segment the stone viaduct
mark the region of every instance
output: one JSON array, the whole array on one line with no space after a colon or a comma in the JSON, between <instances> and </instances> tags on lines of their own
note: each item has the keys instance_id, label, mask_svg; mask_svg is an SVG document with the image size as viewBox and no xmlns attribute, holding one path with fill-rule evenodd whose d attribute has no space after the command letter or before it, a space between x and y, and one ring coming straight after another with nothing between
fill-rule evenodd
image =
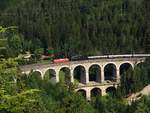
<instances>
[{"instance_id":1,"label":"stone viaduct","mask_svg":"<svg viewBox=\"0 0 150 113\"><path fill-rule=\"evenodd\" d=\"M46 77L53 82L59 82L61 78L62 78L60 73L63 72L64 77L64 81L67 82L77 83L79 85L78 86L75 90L75 91L80 92L89 100L91 99L91 96L99 94L100 95L106 95L108 91L114 90L116 89L120 81L121 76L123 76L122 74L130 68L130 69L134 69L135 66L142 62L144 62L146 57L150 56L150 55L146 55L142 54L143 55L137 55L133 57L132 55L124 57L124 55L120 55L117 57L105 58L95 59L76 61L71 61L63 63L48 63L38 64L28 65L20 67L23 73L29 74L31 71L32 69L32 72L37 72L41 75L42 79L46 78Z\"/></svg>"}]
</instances>

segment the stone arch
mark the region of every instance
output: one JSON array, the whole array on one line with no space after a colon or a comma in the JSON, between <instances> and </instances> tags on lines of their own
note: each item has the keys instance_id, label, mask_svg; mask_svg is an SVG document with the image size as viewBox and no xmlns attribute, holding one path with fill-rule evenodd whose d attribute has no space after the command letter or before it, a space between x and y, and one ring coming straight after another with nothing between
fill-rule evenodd
<instances>
[{"instance_id":1,"label":"stone arch","mask_svg":"<svg viewBox=\"0 0 150 113\"><path fill-rule=\"evenodd\" d=\"M29 84L30 87L35 88L39 88L41 86L42 80L42 73L38 70L33 70L30 74L30 76L28 76Z\"/></svg>"},{"instance_id":2,"label":"stone arch","mask_svg":"<svg viewBox=\"0 0 150 113\"><path fill-rule=\"evenodd\" d=\"M48 80L52 82L52 83L56 83L56 71L53 69L47 69L43 77L44 80Z\"/></svg>"},{"instance_id":3,"label":"stone arch","mask_svg":"<svg viewBox=\"0 0 150 113\"><path fill-rule=\"evenodd\" d=\"M67 83L65 84L71 83L71 69L70 71L69 67L62 67L59 71L59 81L63 82Z\"/></svg>"},{"instance_id":4,"label":"stone arch","mask_svg":"<svg viewBox=\"0 0 150 113\"><path fill-rule=\"evenodd\" d=\"M77 92L77 93L85 98L86 98L86 90L82 89L79 89Z\"/></svg>"},{"instance_id":5,"label":"stone arch","mask_svg":"<svg viewBox=\"0 0 150 113\"><path fill-rule=\"evenodd\" d=\"M124 64L130 64L131 67L134 68L134 63L133 63L129 61L124 61L126 62L123 62L119 65L119 69L121 65Z\"/></svg>"},{"instance_id":6,"label":"stone arch","mask_svg":"<svg viewBox=\"0 0 150 113\"><path fill-rule=\"evenodd\" d=\"M93 88L91 91L91 97L101 96L102 94L102 93L101 89L96 87L97 88Z\"/></svg>"},{"instance_id":7,"label":"stone arch","mask_svg":"<svg viewBox=\"0 0 150 113\"><path fill-rule=\"evenodd\" d=\"M108 80L111 81L116 81L117 77L117 68L115 64L113 63L107 63L109 64L105 65L104 70L104 77L107 82Z\"/></svg>"},{"instance_id":8,"label":"stone arch","mask_svg":"<svg viewBox=\"0 0 150 113\"><path fill-rule=\"evenodd\" d=\"M43 73L39 70L34 70L32 71L31 72L31 76L36 76L42 79Z\"/></svg>"},{"instance_id":9,"label":"stone arch","mask_svg":"<svg viewBox=\"0 0 150 113\"><path fill-rule=\"evenodd\" d=\"M126 72L130 69L133 69L133 67L131 63L125 62L126 63L122 63L119 68L120 74L121 75Z\"/></svg>"},{"instance_id":10,"label":"stone arch","mask_svg":"<svg viewBox=\"0 0 150 113\"><path fill-rule=\"evenodd\" d=\"M71 70L69 66L68 65L64 65L60 67L59 70L61 70L63 68L69 68L67 69Z\"/></svg>"},{"instance_id":11,"label":"stone arch","mask_svg":"<svg viewBox=\"0 0 150 113\"><path fill-rule=\"evenodd\" d=\"M80 65L79 65L75 67L73 71L74 79L75 81L73 82L86 83L86 70L84 66Z\"/></svg>"},{"instance_id":12,"label":"stone arch","mask_svg":"<svg viewBox=\"0 0 150 113\"><path fill-rule=\"evenodd\" d=\"M100 82L101 80L101 67L97 64L92 64L89 69L89 81L91 81Z\"/></svg>"},{"instance_id":13,"label":"stone arch","mask_svg":"<svg viewBox=\"0 0 150 113\"><path fill-rule=\"evenodd\" d=\"M116 88L113 86L111 86L106 89L106 93L111 96L115 96L116 94Z\"/></svg>"}]
</instances>

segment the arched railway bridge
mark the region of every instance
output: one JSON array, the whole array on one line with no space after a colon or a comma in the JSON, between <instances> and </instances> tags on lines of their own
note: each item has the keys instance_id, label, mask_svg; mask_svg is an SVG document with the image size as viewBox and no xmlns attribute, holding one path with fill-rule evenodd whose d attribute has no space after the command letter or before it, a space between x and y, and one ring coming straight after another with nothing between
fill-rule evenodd
<instances>
[{"instance_id":1,"label":"arched railway bridge","mask_svg":"<svg viewBox=\"0 0 150 113\"><path fill-rule=\"evenodd\" d=\"M63 63L55 63L35 64L22 66L20 67L23 73L28 74L32 71L40 74L42 79L46 78L46 77L53 82L57 82L56 83L60 81L61 76L60 72L64 72L64 78L65 82L79 83L78 84L77 90L76 88L75 91L80 92L89 100L90 100L92 96L97 95L105 95L110 91L114 91L117 87L120 82L121 75L130 68L130 69L134 69L134 67L140 63L144 62L146 58L150 56L150 54L137 54L135 55L115 55L108 58L103 58L103 57L96 59L85 60L77 61L71 61Z\"/></svg>"}]
</instances>

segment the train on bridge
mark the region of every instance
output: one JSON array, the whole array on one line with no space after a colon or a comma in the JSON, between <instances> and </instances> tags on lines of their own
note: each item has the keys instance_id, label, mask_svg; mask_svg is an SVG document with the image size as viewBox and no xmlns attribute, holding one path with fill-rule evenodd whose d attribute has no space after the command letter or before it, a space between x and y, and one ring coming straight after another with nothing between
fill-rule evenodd
<instances>
[{"instance_id":1,"label":"train on bridge","mask_svg":"<svg viewBox=\"0 0 150 113\"><path fill-rule=\"evenodd\" d=\"M53 58L52 63L63 63L71 61L74 61L87 60L102 59L108 59L123 58L129 58L138 57L142 57L146 55L146 56L150 56L149 54L125 54L123 55L110 55L96 56L86 56L80 55L72 56L64 58L59 58L57 59Z\"/></svg>"}]
</instances>

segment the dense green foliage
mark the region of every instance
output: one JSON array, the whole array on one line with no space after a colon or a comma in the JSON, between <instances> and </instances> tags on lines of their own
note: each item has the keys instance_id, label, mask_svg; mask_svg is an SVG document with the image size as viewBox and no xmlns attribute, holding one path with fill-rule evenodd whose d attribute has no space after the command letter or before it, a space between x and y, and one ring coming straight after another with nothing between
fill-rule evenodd
<instances>
[{"instance_id":1,"label":"dense green foliage","mask_svg":"<svg viewBox=\"0 0 150 113\"><path fill-rule=\"evenodd\" d=\"M121 75L121 83L119 88L118 86L118 96L124 97L125 96L129 94L135 93L143 89L143 87L148 86L146 85L150 84L150 59L148 59L144 62L146 63L141 63L136 66L135 66L134 70L130 68L130 69Z\"/></svg>"},{"instance_id":2,"label":"dense green foliage","mask_svg":"<svg viewBox=\"0 0 150 113\"><path fill-rule=\"evenodd\" d=\"M37 89L29 89L21 88L22 85L17 85L18 77L22 74L18 73L17 64L19 64L12 59L8 59L10 60L6 60L0 61L0 96L0 112L3 113L32 113L30 112L34 111L38 113L39 109L40 111L44 111L45 110L41 107L43 106L41 102L40 104L39 97L40 91Z\"/></svg>"},{"instance_id":3,"label":"dense green foliage","mask_svg":"<svg viewBox=\"0 0 150 113\"><path fill-rule=\"evenodd\" d=\"M0 22L2 26L10 26L14 25L19 27L19 33L23 34L26 40L23 45L29 45L25 49L29 49L33 51L38 48L42 48L46 49L48 48L56 54L70 55L79 54L88 55L92 54L96 55L105 54L135 53L148 53L150 49L150 39L149 35L150 29L150 12L150 0L87 0L66 0L68 1L60 0L29 0L16 2L19 0L2 0L5 7L2 11ZM34 46L30 46L30 45L34 43Z\"/></svg>"},{"instance_id":4,"label":"dense green foliage","mask_svg":"<svg viewBox=\"0 0 150 113\"><path fill-rule=\"evenodd\" d=\"M63 56L80 54L85 55L117 54L130 53L150 53L150 0L0 0L0 113L150 113L150 97L144 97L139 100L134 102L130 105L123 98L130 94L140 91L145 86L150 83L150 62L148 59L143 65L136 66L134 70L130 69L121 75L121 84L113 95L111 93L104 97L99 96L93 97L91 102L87 102L83 96L74 92L75 85L70 83L66 84L64 80L65 73L60 72L61 83L53 84L47 79L42 80L38 73L31 73L27 75L22 74L18 68L18 65L35 62L37 59L39 60L42 54L48 50L50 54L57 54ZM28 50L36 56L32 59L26 62L23 55Z\"/></svg>"},{"instance_id":5,"label":"dense green foliage","mask_svg":"<svg viewBox=\"0 0 150 113\"><path fill-rule=\"evenodd\" d=\"M21 74L19 70L17 69L18 63L15 59L10 59L6 60L1 60L0 63L0 112L3 113L128 113L149 113L150 109L150 97L145 97L141 99L138 101L136 101L130 105L128 105L127 101L123 100L123 99L113 95L109 95L102 97L101 96L93 97L91 102L87 102L82 96L82 95L75 93L74 90L75 86L71 83L66 86L67 85L63 82L56 84L52 85L50 81L47 79L42 80L40 75L37 73L31 73L28 75ZM139 80L139 76L134 76L134 79L137 84L135 86L135 82L129 84L132 84L127 88L129 89L124 88L123 87L121 91L118 89L117 93L121 94L119 92L124 92L130 89L132 94L135 91L140 91L138 83L139 84L145 85L145 80L141 80L145 77L140 77L140 79ZM150 71L149 63L145 63L146 68L142 67L136 67L140 70L136 72L144 71L142 70L145 69L145 73ZM127 78L133 78L129 75L130 70L127 75L123 75L128 77L125 77ZM122 83L122 87L126 86L126 83ZM146 83L149 83L149 79L148 79ZM134 75L132 71L131 75ZM147 76L146 74L143 76ZM141 88L144 86L140 87Z\"/></svg>"},{"instance_id":6,"label":"dense green foliage","mask_svg":"<svg viewBox=\"0 0 150 113\"><path fill-rule=\"evenodd\" d=\"M28 76L26 75L22 75L16 67L17 67L17 62L15 62L12 58L11 61L5 60L1 61L0 70L0 112L3 113L61 113L96 113L96 110L88 103L86 101L82 96L80 96L73 91L73 87L70 83L70 88L68 89L65 84L61 83L56 85L52 85L49 81L45 80L41 80L41 77L37 74L31 73L28 78Z\"/></svg>"}]
</instances>

